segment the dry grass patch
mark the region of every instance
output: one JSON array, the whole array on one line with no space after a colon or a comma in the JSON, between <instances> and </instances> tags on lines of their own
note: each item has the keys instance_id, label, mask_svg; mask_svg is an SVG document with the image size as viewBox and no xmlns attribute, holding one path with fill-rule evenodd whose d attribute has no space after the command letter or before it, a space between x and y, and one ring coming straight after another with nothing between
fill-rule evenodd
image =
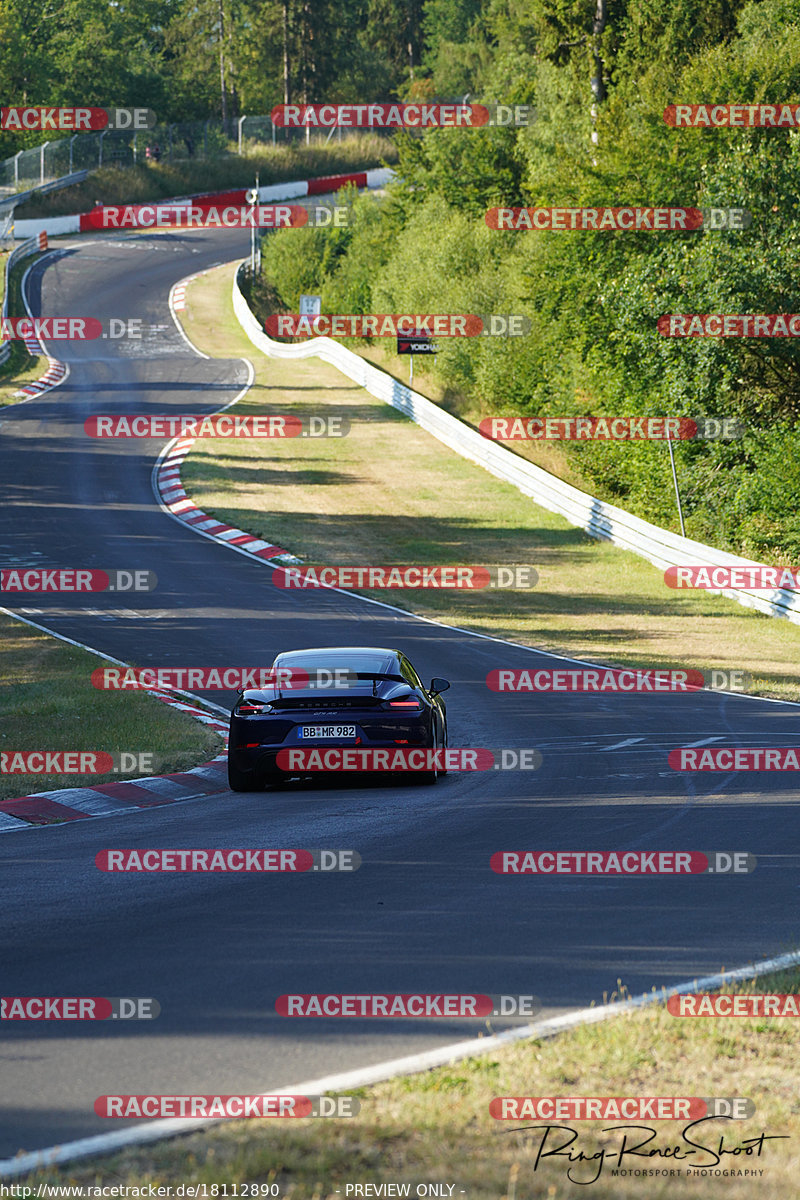
<instances>
[{"instance_id":1,"label":"dry grass patch","mask_svg":"<svg viewBox=\"0 0 800 1200\"><path fill-rule=\"evenodd\" d=\"M151 753L154 773L164 774L202 764L220 752L221 740L210 728L142 692L101 691L93 687L89 676L104 660L0 613L0 751L125 751ZM142 775L139 771L91 776L0 774L0 799L11 799L34 793L69 787L92 786Z\"/></svg>"}]
</instances>

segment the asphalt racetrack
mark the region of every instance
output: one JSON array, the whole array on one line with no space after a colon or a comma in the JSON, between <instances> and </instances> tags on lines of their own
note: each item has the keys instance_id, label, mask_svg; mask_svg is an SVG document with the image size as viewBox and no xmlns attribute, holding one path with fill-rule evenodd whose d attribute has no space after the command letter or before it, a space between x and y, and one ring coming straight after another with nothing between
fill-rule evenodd
<instances>
[{"instance_id":1,"label":"asphalt racetrack","mask_svg":"<svg viewBox=\"0 0 800 1200\"><path fill-rule=\"evenodd\" d=\"M0 834L3 898L0 958L5 996L154 996L162 1011L154 1022L6 1022L0 1049L7 1107L0 1121L0 1157L123 1127L94 1115L93 1103L103 1093L258 1093L478 1035L484 1021L288 1019L275 1014L275 998L284 993L446 992L535 993L547 1015L601 1001L620 979L634 994L796 948L800 818L792 777L782 773L678 775L666 763L672 747L697 744L796 745L799 707L705 692L686 695L503 695L488 691L484 679L492 668L558 665L551 657L448 628L333 591L286 592L272 586L270 568L205 539L162 512L153 496L150 474L163 442L91 440L82 424L93 413L212 412L231 402L249 378L245 362L199 358L177 333L166 303L171 284L191 273L248 254L248 233L224 230L106 238L66 244L30 276L34 313L138 318L158 328L140 341L50 343L50 351L70 364L67 382L39 398L0 413L1 565L142 568L158 574L157 591L123 601L109 594L24 597L12 609L51 630L138 666L258 666L283 649L342 644L397 646L426 677L446 676L451 746L537 747L544 757L540 770L453 773L433 787L395 783L295 785L271 794L220 794L142 811ZM97 851L115 847L324 847L357 849L364 863L354 875L198 874L110 875L94 867ZM489 870L489 856L500 849L750 851L759 861L751 875L678 878L502 877ZM206 697L226 706L234 697L216 692Z\"/></svg>"}]
</instances>

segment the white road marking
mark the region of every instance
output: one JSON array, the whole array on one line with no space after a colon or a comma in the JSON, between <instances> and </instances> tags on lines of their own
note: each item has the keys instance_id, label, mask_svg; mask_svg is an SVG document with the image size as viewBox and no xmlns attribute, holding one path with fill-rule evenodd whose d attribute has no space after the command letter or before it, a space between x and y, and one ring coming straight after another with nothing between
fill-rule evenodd
<instances>
[{"instance_id":1,"label":"white road marking","mask_svg":"<svg viewBox=\"0 0 800 1200\"><path fill-rule=\"evenodd\" d=\"M643 737L636 737L624 740L602 748L599 752L606 752L643 742L647 739Z\"/></svg>"}]
</instances>

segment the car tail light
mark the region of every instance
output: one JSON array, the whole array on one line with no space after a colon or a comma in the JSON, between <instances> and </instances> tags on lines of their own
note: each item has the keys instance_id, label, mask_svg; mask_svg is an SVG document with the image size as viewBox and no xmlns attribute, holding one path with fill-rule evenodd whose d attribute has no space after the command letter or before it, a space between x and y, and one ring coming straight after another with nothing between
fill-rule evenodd
<instances>
[{"instance_id":1,"label":"car tail light","mask_svg":"<svg viewBox=\"0 0 800 1200\"><path fill-rule=\"evenodd\" d=\"M235 709L235 715L250 715L272 711L272 704L242 703Z\"/></svg>"},{"instance_id":2,"label":"car tail light","mask_svg":"<svg viewBox=\"0 0 800 1200\"><path fill-rule=\"evenodd\" d=\"M422 708L421 702L417 699L411 700L404 700L388 701L388 706L394 709L418 710Z\"/></svg>"}]
</instances>

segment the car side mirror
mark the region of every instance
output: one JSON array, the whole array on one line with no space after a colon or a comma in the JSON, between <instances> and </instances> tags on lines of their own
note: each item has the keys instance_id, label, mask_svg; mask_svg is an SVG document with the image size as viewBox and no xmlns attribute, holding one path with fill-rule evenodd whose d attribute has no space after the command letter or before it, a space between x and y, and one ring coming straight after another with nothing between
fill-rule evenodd
<instances>
[{"instance_id":1,"label":"car side mirror","mask_svg":"<svg viewBox=\"0 0 800 1200\"><path fill-rule=\"evenodd\" d=\"M435 696L450 688L450 682L446 679L438 677L434 677L431 681L431 684L429 690L430 694Z\"/></svg>"}]
</instances>

